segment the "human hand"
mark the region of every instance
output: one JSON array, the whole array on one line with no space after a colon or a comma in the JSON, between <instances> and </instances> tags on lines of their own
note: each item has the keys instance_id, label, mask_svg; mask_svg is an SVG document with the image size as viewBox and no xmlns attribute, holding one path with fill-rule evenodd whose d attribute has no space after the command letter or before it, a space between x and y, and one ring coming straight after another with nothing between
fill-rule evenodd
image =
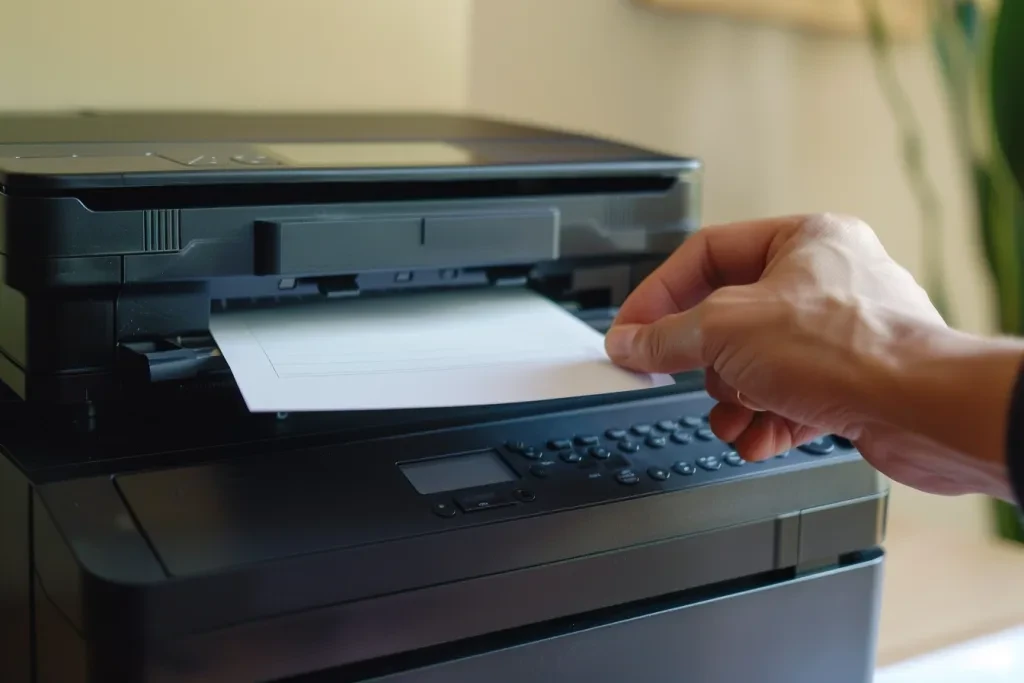
<instances>
[{"instance_id":1,"label":"human hand","mask_svg":"<svg viewBox=\"0 0 1024 683\"><path fill-rule=\"evenodd\" d=\"M712 430L748 460L764 460L829 432L852 440L867 460L889 477L928 492L950 494L979 491L1010 497L1003 458L1003 431L983 436L966 427L960 409L967 388L949 380L954 367L974 374L973 381L987 382L986 397L969 397L977 409L1004 414L1021 353L1017 345L993 356L972 337L950 330L914 278L888 255L872 229L854 218L816 214L742 223L702 229L641 284L625 302L605 341L611 360L636 371L671 373L704 368L708 393L719 402L709 415Z\"/></svg>"}]
</instances>

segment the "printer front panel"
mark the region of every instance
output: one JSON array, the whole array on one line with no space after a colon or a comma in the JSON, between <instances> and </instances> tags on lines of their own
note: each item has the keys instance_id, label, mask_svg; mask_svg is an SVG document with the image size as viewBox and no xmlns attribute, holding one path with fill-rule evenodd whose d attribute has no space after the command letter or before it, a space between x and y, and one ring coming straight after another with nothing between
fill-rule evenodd
<instances>
[{"instance_id":1,"label":"printer front panel","mask_svg":"<svg viewBox=\"0 0 1024 683\"><path fill-rule=\"evenodd\" d=\"M655 177L647 189L546 193L542 185L519 196L330 203L262 204L250 197L251 205L135 208L93 206L76 197L0 197L0 231L4 265L0 312L6 325L0 339L0 379L30 400L67 402L98 401L166 379L185 384L199 376L232 385L207 333L211 311L233 306L276 305L313 298L356 295L363 292L396 294L422 288L522 286L544 293L601 330L630 290L698 226L699 173L690 170L677 177Z\"/></svg>"},{"instance_id":2,"label":"printer front panel","mask_svg":"<svg viewBox=\"0 0 1024 683\"><path fill-rule=\"evenodd\" d=\"M711 400L699 393L392 438L256 456L209 454L210 463L40 485L36 521L37 573L46 592L93 646L139 640L138 651L179 661L204 660L238 646L269 651L299 645L285 636L318 625L316 657L333 658L335 664L439 643L434 638L464 638L767 572L836 565L848 554L878 548L883 531L886 489L874 471L840 442L823 442L763 465L740 465L702 424ZM599 582L593 591L571 590L584 577ZM424 606L444 604L444 616L430 617ZM545 599L509 599L525 592ZM111 614L127 615L121 624Z\"/></svg>"}]
</instances>

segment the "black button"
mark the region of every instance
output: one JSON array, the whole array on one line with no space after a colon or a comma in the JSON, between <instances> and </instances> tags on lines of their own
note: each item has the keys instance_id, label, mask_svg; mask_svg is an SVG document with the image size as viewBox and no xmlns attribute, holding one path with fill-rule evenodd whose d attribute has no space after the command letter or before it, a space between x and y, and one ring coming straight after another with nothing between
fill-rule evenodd
<instances>
[{"instance_id":1,"label":"black button","mask_svg":"<svg viewBox=\"0 0 1024 683\"><path fill-rule=\"evenodd\" d=\"M661 468L656 467L652 467L647 470L648 476L658 481L664 481L668 479L670 475L669 471Z\"/></svg>"},{"instance_id":2,"label":"black button","mask_svg":"<svg viewBox=\"0 0 1024 683\"><path fill-rule=\"evenodd\" d=\"M695 467L691 464L686 462L681 461L675 463L672 467L673 470L680 475L687 476L693 475L696 471Z\"/></svg>"},{"instance_id":3,"label":"black button","mask_svg":"<svg viewBox=\"0 0 1024 683\"><path fill-rule=\"evenodd\" d=\"M611 455L610 451L602 447L598 446L594 446L587 450L591 457L600 460L604 460L608 459Z\"/></svg>"},{"instance_id":4,"label":"black button","mask_svg":"<svg viewBox=\"0 0 1024 683\"><path fill-rule=\"evenodd\" d=\"M442 502L438 503L434 504L432 508L434 513L439 517L448 518L454 517L457 513L453 504Z\"/></svg>"},{"instance_id":5,"label":"black button","mask_svg":"<svg viewBox=\"0 0 1024 683\"><path fill-rule=\"evenodd\" d=\"M692 443L692 434L689 432L680 430L673 433L671 437L672 441L678 444L684 445Z\"/></svg>"},{"instance_id":6,"label":"black button","mask_svg":"<svg viewBox=\"0 0 1024 683\"><path fill-rule=\"evenodd\" d=\"M589 446L598 444L600 441L597 436L589 435L576 435L575 440L576 444L582 446Z\"/></svg>"},{"instance_id":7,"label":"black button","mask_svg":"<svg viewBox=\"0 0 1024 683\"><path fill-rule=\"evenodd\" d=\"M513 504L514 502L510 497L505 494L491 491L487 492L467 494L459 495L455 497L456 504L466 513L487 510Z\"/></svg>"},{"instance_id":8,"label":"black button","mask_svg":"<svg viewBox=\"0 0 1024 683\"><path fill-rule=\"evenodd\" d=\"M515 497L525 502L533 502L536 498L536 494L531 491L523 489L519 489L514 492Z\"/></svg>"},{"instance_id":9,"label":"black button","mask_svg":"<svg viewBox=\"0 0 1024 683\"><path fill-rule=\"evenodd\" d=\"M627 453L635 453L639 450L640 446L636 442L629 440L622 440L618 445L619 449Z\"/></svg>"},{"instance_id":10,"label":"black button","mask_svg":"<svg viewBox=\"0 0 1024 683\"><path fill-rule=\"evenodd\" d=\"M697 459L697 465L703 469L710 471L714 471L720 469L722 465L721 461L716 456L705 456Z\"/></svg>"},{"instance_id":11,"label":"black button","mask_svg":"<svg viewBox=\"0 0 1024 683\"><path fill-rule=\"evenodd\" d=\"M626 430L614 428L615 429L608 429L605 433L608 439L615 440L620 440L626 437L627 433Z\"/></svg>"},{"instance_id":12,"label":"black button","mask_svg":"<svg viewBox=\"0 0 1024 683\"><path fill-rule=\"evenodd\" d=\"M510 441L506 443L506 447L510 450L514 452L520 453L527 448L526 444L520 441Z\"/></svg>"},{"instance_id":13,"label":"black button","mask_svg":"<svg viewBox=\"0 0 1024 683\"><path fill-rule=\"evenodd\" d=\"M657 428L661 431L666 432L670 432L674 431L677 427L676 423L671 420L662 420L657 423Z\"/></svg>"},{"instance_id":14,"label":"black button","mask_svg":"<svg viewBox=\"0 0 1024 683\"><path fill-rule=\"evenodd\" d=\"M616 479L619 483L629 485L635 484L639 482L639 477L633 470L625 469L616 473Z\"/></svg>"},{"instance_id":15,"label":"black button","mask_svg":"<svg viewBox=\"0 0 1024 683\"><path fill-rule=\"evenodd\" d=\"M691 428L696 428L701 426L702 422L700 418L692 416L685 416L679 419L679 424Z\"/></svg>"},{"instance_id":16,"label":"black button","mask_svg":"<svg viewBox=\"0 0 1024 683\"><path fill-rule=\"evenodd\" d=\"M667 442L665 437L656 435L648 436L645 442L648 447L655 448L663 448Z\"/></svg>"},{"instance_id":17,"label":"black button","mask_svg":"<svg viewBox=\"0 0 1024 683\"><path fill-rule=\"evenodd\" d=\"M647 424L638 424L631 427L631 431L636 435L641 435L639 436L647 435L651 430L651 426Z\"/></svg>"},{"instance_id":18,"label":"black button","mask_svg":"<svg viewBox=\"0 0 1024 683\"><path fill-rule=\"evenodd\" d=\"M539 478L545 478L549 476L552 470L554 463L553 461L545 461L547 462L538 463L531 466L529 470L532 475Z\"/></svg>"},{"instance_id":19,"label":"black button","mask_svg":"<svg viewBox=\"0 0 1024 683\"><path fill-rule=\"evenodd\" d=\"M840 448L847 449L854 449L855 447L853 443L850 440L840 436L832 435L831 438L835 445Z\"/></svg>"},{"instance_id":20,"label":"black button","mask_svg":"<svg viewBox=\"0 0 1024 683\"><path fill-rule=\"evenodd\" d=\"M582 460L582 456L578 453L570 450L571 451L564 451L559 454L560 458L565 462L570 463L578 463Z\"/></svg>"},{"instance_id":21,"label":"black button","mask_svg":"<svg viewBox=\"0 0 1024 683\"><path fill-rule=\"evenodd\" d=\"M567 439L553 439L548 442L548 447L554 450L562 450L571 448L571 441Z\"/></svg>"},{"instance_id":22,"label":"black button","mask_svg":"<svg viewBox=\"0 0 1024 683\"><path fill-rule=\"evenodd\" d=\"M826 437L823 437L797 447L801 450L811 455L816 456L826 455L832 452L836 448L831 440Z\"/></svg>"},{"instance_id":23,"label":"black button","mask_svg":"<svg viewBox=\"0 0 1024 683\"><path fill-rule=\"evenodd\" d=\"M695 432L695 436L699 439L706 441L710 441L715 438L713 432L709 429L705 428L701 428Z\"/></svg>"},{"instance_id":24,"label":"black button","mask_svg":"<svg viewBox=\"0 0 1024 683\"><path fill-rule=\"evenodd\" d=\"M734 451L730 451L723 454L723 460L729 465L735 467L739 467L744 465L745 461Z\"/></svg>"},{"instance_id":25,"label":"black button","mask_svg":"<svg viewBox=\"0 0 1024 683\"><path fill-rule=\"evenodd\" d=\"M532 447L526 447L519 451L521 456L528 459L533 460L538 460L543 456L543 452L536 449Z\"/></svg>"}]
</instances>

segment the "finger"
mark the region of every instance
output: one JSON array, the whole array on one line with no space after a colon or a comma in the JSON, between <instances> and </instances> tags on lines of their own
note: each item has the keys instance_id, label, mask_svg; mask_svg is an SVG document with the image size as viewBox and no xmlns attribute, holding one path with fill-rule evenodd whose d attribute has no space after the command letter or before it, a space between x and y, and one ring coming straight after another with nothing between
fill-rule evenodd
<instances>
[{"instance_id":1,"label":"finger","mask_svg":"<svg viewBox=\"0 0 1024 683\"><path fill-rule=\"evenodd\" d=\"M737 399L738 393L735 389L725 382L715 370L711 368L706 368L704 375L705 391L711 397L720 403L739 404Z\"/></svg>"},{"instance_id":2,"label":"finger","mask_svg":"<svg viewBox=\"0 0 1024 683\"><path fill-rule=\"evenodd\" d=\"M797 216L793 216L728 224L703 228L690 237L662 264L638 285L621 307L614 324L647 324L671 314L688 310L700 302L712 291L725 286L749 284L757 281L764 270L774 243L795 231L805 219Z\"/></svg>"},{"instance_id":3,"label":"finger","mask_svg":"<svg viewBox=\"0 0 1024 683\"><path fill-rule=\"evenodd\" d=\"M752 461L758 461L772 458L801 444L806 443L820 436L819 430L790 420L771 412L756 412L748 427L731 442L743 458Z\"/></svg>"},{"instance_id":4,"label":"finger","mask_svg":"<svg viewBox=\"0 0 1024 683\"><path fill-rule=\"evenodd\" d=\"M776 456L792 448L794 444L792 431L788 421L774 413L762 412L755 413L748 427L738 436L733 439L732 443L737 451L744 459L755 462L765 460Z\"/></svg>"},{"instance_id":5,"label":"finger","mask_svg":"<svg viewBox=\"0 0 1024 683\"><path fill-rule=\"evenodd\" d=\"M605 338L605 349L610 359L617 364L634 371L653 373L676 373L706 367L712 364L704 356L704 348L699 320L700 307L684 312L670 315L650 324L642 325L620 325L611 327Z\"/></svg>"},{"instance_id":6,"label":"finger","mask_svg":"<svg viewBox=\"0 0 1024 683\"><path fill-rule=\"evenodd\" d=\"M713 433L721 440L727 443L732 443L749 427L755 416L754 412L740 405L729 403L719 403L712 408L709 414L709 422Z\"/></svg>"}]
</instances>

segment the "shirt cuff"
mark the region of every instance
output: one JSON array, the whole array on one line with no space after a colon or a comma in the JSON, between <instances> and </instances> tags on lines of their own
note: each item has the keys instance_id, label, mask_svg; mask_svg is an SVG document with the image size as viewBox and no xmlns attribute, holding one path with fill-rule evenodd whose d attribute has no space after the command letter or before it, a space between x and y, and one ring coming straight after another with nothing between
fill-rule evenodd
<instances>
[{"instance_id":1,"label":"shirt cuff","mask_svg":"<svg viewBox=\"0 0 1024 683\"><path fill-rule=\"evenodd\" d=\"M1011 398L1008 415L1006 456L1007 472L1013 492L1019 507L1024 507L1024 366L1018 370L1018 375Z\"/></svg>"}]
</instances>

